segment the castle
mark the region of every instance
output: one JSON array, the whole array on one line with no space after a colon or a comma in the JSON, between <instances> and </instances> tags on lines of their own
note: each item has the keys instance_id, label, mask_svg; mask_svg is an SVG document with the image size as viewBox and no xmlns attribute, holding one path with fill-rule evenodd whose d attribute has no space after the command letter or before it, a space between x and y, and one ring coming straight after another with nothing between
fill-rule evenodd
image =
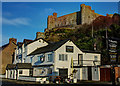
<instances>
[{"instance_id":1,"label":"castle","mask_svg":"<svg viewBox=\"0 0 120 86\"><path fill-rule=\"evenodd\" d=\"M48 16L47 23L47 29L49 30L53 28L65 26L73 25L74 26L75 25L86 24L84 23L89 24L95 19L99 16L104 16L99 14L98 14L93 11L95 10L92 10L90 6L86 6L85 4L81 4L80 8L81 6L81 10L77 12L76 12L66 15L59 17L57 17L57 13L53 13L53 15ZM112 15L108 15L106 16L110 16Z\"/></svg>"},{"instance_id":2,"label":"castle","mask_svg":"<svg viewBox=\"0 0 120 86\"><path fill-rule=\"evenodd\" d=\"M88 6L84 4L81 4L80 6L81 10L80 11L69 14L63 16L57 17L57 13L53 13L53 15L48 16L47 21L47 29L46 27L45 32L50 30L54 28L68 27L71 28L71 27L69 26L73 26L72 28L77 25L87 24L91 24L93 20L95 20L97 17L102 16L104 16L97 13L93 12L95 11L91 9L91 6ZM44 33L39 32L36 34L36 38L44 38ZM114 15L110 14L110 16L108 13L106 16L112 17Z\"/></svg>"}]
</instances>

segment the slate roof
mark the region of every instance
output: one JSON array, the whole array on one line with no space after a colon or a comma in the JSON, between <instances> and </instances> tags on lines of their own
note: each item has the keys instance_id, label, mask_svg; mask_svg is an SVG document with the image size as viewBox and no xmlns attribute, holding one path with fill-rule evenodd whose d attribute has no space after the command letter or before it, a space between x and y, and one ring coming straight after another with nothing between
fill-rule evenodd
<instances>
[{"instance_id":1,"label":"slate roof","mask_svg":"<svg viewBox=\"0 0 120 86\"><path fill-rule=\"evenodd\" d=\"M6 68L7 70L10 69L31 69L32 67L31 63L19 63L15 64L8 64Z\"/></svg>"},{"instance_id":2,"label":"slate roof","mask_svg":"<svg viewBox=\"0 0 120 86\"><path fill-rule=\"evenodd\" d=\"M8 46L9 44L10 43L6 44L0 47L0 50L2 50Z\"/></svg>"},{"instance_id":3,"label":"slate roof","mask_svg":"<svg viewBox=\"0 0 120 86\"><path fill-rule=\"evenodd\" d=\"M17 69L28 69L32 68L32 67L31 63L17 63L16 65Z\"/></svg>"},{"instance_id":4,"label":"slate roof","mask_svg":"<svg viewBox=\"0 0 120 86\"><path fill-rule=\"evenodd\" d=\"M16 64L8 64L6 68L7 70L10 69L15 69L16 68Z\"/></svg>"},{"instance_id":5,"label":"slate roof","mask_svg":"<svg viewBox=\"0 0 120 86\"><path fill-rule=\"evenodd\" d=\"M24 39L23 43L25 43L25 45L26 45L31 42L34 41L29 39Z\"/></svg>"},{"instance_id":6,"label":"slate roof","mask_svg":"<svg viewBox=\"0 0 120 86\"><path fill-rule=\"evenodd\" d=\"M31 41L28 43L26 44L29 44L40 39L41 39L46 42L49 43L49 42L42 38L37 38L39 39L36 39L32 41Z\"/></svg>"},{"instance_id":7,"label":"slate roof","mask_svg":"<svg viewBox=\"0 0 120 86\"><path fill-rule=\"evenodd\" d=\"M62 41L49 44L48 45L37 49L28 55L28 56L33 55L44 53L54 51L56 50L69 40L69 39L65 40L62 40Z\"/></svg>"},{"instance_id":8,"label":"slate roof","mask_svg":"<svg viewBox=\"0 0 120 86\"><path fill-rule=\"evenodd\" d=\"M28 56L33 55L44 53L54 51L56 50L69 40L71 39L65 39L67 40L62 40L62 41L49 44L48 45L37 49L28 55ZM100 54L102 52L98 51L86 50L79 49L83 52L86 53L96 53Z\"/></svg>"},{"instance_id":9,"label":"slate roof","mask_svg":"<svg viewBox=\"0 0 120 86\"><path fill-rule=\"evenodd\" d=\"M86 50L81 49L82 52L87 53L96 53L100 54L102 52L98 51Z\"/></svg>"}]
</instances>

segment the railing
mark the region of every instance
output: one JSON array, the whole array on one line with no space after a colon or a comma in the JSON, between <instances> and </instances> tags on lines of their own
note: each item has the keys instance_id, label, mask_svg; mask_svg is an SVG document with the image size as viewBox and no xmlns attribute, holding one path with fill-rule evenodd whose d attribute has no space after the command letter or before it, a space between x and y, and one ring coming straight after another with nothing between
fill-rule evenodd
<instances>
[{"instance_id":1,"label":"railing","mask_svg":"<svg viewBox=\"0 0 120 86\"><path fill-rule=\"evenodd\" d=\"M100 65L100 61L98 60L73 60L73 66L81 66L86 65L90 66L95 65L93 66L97 65Z\"/></svg>"}]
</instances>

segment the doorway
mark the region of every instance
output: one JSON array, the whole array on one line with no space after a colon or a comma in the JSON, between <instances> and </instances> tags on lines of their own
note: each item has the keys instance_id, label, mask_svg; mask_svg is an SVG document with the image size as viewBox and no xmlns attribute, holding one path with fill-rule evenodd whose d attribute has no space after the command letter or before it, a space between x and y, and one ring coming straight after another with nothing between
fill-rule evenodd
<instances>
[{"instance_id":1,"label":"doorway","mask_svg":"<svg viewBox=\"0 0 120 86\"><path fill-rule=\"evenodd\" d=\"M92 80L92 67L90 66L88 66L88 80Z\"/></svg>"},{"instance_id":2,"label":"doorway","mask_svg":"<svg viewBox=\"0 0 120 86\"><path fill-rule=\"evenodd\" d=\"M64 77L62 78L67 78L68 76L68 69L59 69L59 76Z\"/></svg>"}]
</instances>

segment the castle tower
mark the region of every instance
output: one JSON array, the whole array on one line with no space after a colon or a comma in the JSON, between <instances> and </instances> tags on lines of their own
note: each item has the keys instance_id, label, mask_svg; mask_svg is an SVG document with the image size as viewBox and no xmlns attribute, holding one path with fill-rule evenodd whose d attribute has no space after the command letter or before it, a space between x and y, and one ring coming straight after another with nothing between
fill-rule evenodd
<instances>
[{"instance_id":1,"label":"castle tower","mask_svg":"<svg viewBox=\"0 0 120 86\"><path fill-rule=\"evenodd\" d=\"M86 24L84 23L88 24L93 23L91 22L99 16L101 16L101 15L94 12L95 11L91 9L91 6L88 6L84 4L81 4L80 8L81 6L81 24Z\"/></svg>"}]
</instances>

